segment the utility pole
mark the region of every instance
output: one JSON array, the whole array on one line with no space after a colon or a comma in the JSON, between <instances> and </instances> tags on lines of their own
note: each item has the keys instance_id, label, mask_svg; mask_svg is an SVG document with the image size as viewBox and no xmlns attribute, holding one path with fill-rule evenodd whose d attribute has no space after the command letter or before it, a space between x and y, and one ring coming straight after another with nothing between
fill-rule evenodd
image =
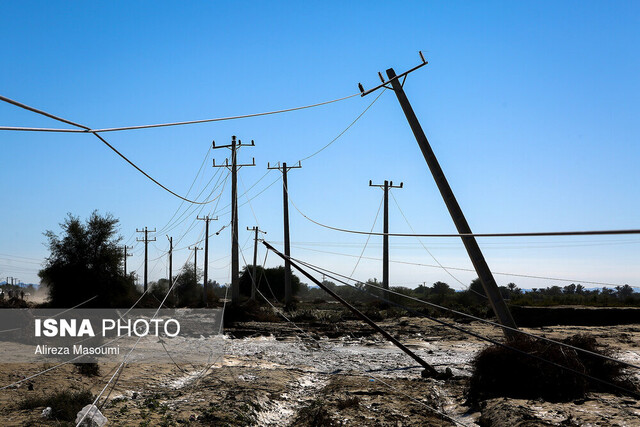
<instances>
[{"instance_id":1,"label":"utility pole","mask_svg":"<svg viewBox=\"0 0 640 427\"><path fill-rule=\"evenodd\" d=\"M209 222L213 220L217 220L219 217L211 218L207 215L208 216L202 217L197 216L197 220L201 220L205 221L205 249L204 270L203 293L203 304L207 305L208 268L208 249L209 227Z\"/></svg>"},{"instance_id":2,"label":"utility pole","mask_svg":"<svg viewBox=\"0 0 640 427\"><path fill-rule=\"evenodd\" d=\"M258 233L262 233L267 234L266 231L259 230L258 225L251 228L247 227L247 231L255 231L254 242L253 267L252 281L251 296L251 300L255 300L255 297L257 285L257 253L258 237Z\"/></svg>"},{"instance_id":3,"label":"utility pole","mask_svg":"<svg viewBox=\"0 0 640 427\"><path fill-rule=\"evenodd\" d=\"M358 86L364 96L382 87L393 90L407 119L418 144L451 216L474 267L495 314L501 324L516 330L517 326L510 312L499 291L498 287L461 209L418 120L403 89L404 83L408 74L427 64L421 51L420 54L422 63L415 67L399 75L391 68L386 71L388 80L384 80L381 73L378 74L383 83L366 92L360 83ZM514 332L502 329L508 338L514 337Z\"/></svg>"},{"instance_id":4,"label":"utility pole","mask_svg":"<svg viewBox=\"0 0 640 427\"><path fill-rule=\"evenodd\" d=\"M194 245L187 248L190 250L194 250L194 274L196 282L197 285L197 251L203 249L196 246L198 245Z\"/></svg>"},{"instance_id":5,"label":"utility pole","mask_svg":"<svg viewBox=\"0 0 640 427\"><path fill-rule=\"evenodd\" d=\"M388 237L389 229L388 206L388 197L389 189L394 188L403 188L403 183L401 182L399 186L394 186L392 181L385 180L383 185L373 185L371 179L368 186L373 187L383 188L384 194L384 204L383 245L383 282L382 284L384 289L389 289L389 235Z\"/></svg>"},{"instance_id":6,"label":"utility pole","mask_svg":"<svg viewBox=\"0 0 640 427\"><path fill-rule=\"evenodd\" d=\"M288 167L285 161L281 167L279 161L277 166L271 168L268 163L268 169L277 169L282 172L283 188L283 207L284 229L284 242L285 260L284 258L285 266L285 305L290 304L292 299L291 278L291 267L289 259L290 255L290 242L289 225L288 202L288 190L287 173L289 169L301 168L300 162L296 165Z\"/></svg>"},{"instance_id":7,"label":"utility pole","mask_svg":"<svg viewBox=\"0 0 640 427\"><path fill-rule=\"evenodd\" d=\"M167 235L166 236L169 241L169 289L173 289L173 285L172 266L172 257L173 245L172 238ZM172 291L175 297L175 290L172 290Z\"/></svg>"},{"instance_id":8,"label":"utility pole","mask_svg":"<svg viewBox=\"0 0 640 427\"><path fill-rule=\"evenodd\" d=\"M255 166L255 159L253 159L252 164L237 164L237 149L243 146L255 146L253 139L250 144L242 144L241 140L236 140L236 136L232 136L232 143L228 145L216 146L214 140L212 144L212 149L223 148L229 148L231 151L231 166L226 158L225 163L217 166L214 158L213 163L213 167L224 167L230 169L232 177L232 192L231 196L232 216L232 260L231 264L232 270L232 281L231 285L232 289L232 303L237 303L240 295L239 288L239 266L238 233L238 215L237 192L237 172L241 167L248 166Z\"/></svg>"},{"instance_id":9,"label":"utility pole","mask_svg":"<svg viewBox=\"0 0 640 427\"><path fill-rule=\"evenodd\" d=\"M147 293L148 279L148 242L151 241L156 241L155 237L151 240L147 237L149 232L156 232L155 227L153 230L149 230L145 226L144 230L140 230L136 229L136 232L144 233L144 239L136 239L140 242L144 242L145 246L144 263L144 292Z\"/></svg>"},{"instance_id":10,"label":"utility pole","mask_svg":"<svg viewBox=\"0 0 640 427\"><path fill-rule=\"evenodd\" d=\"M124 250L124 256L123 254L124 260L124 275L126 279L127 273L127 257L133 256L133 254L127 253L128 248L129 249L133 249L133 246L130 246L124 245L123 252Z\"/></svg>"}]
</instances>

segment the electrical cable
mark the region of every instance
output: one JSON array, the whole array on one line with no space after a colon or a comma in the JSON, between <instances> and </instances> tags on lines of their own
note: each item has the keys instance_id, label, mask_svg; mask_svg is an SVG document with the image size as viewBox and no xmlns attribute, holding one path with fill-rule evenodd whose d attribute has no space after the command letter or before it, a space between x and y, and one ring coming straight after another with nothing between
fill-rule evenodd
<instances>
[{"instance_id":1,"label":"electrical cable","mask_svg":"<svg viewBox=\"0 0 640 427\"><path fill-rule=\"evenodd\" d=\"M109 148L124 160L150 180L163 189L176 197L193 204L207 204L213 202L215 199L203 202L191 200L176 193L165 186L152 177L129 159L108 142L96 131L92 130L88 127L56 116L41 110L26 105L0 95L0 100L4 101L19 107L71 125L84 129L83 133L91 133L105 144Z\"/></svg>"},{"instance_id":2,"label":"electrical cable","mask_svg":"<svg viewBox=\"0 0 640 427\"><path fill-rule=\"evenodd\" d=\"M61 132L80 133L111 132L119 131L145 129L164 127L176 126L232 120L278 114L317 107L337 102L361 95L358 93L351 95L318 103L297 107L250 114L197 120L183 121L166 123L109 128L97 129L92 129L55 116L25 105L0 95L0 100L29 110L80 128L86 130L46 128L20 127L10 127L6 126L0 127L0 130L25 131Z\"/></svg>"},{"instance_id":3,"label":"electrical cable","mask_svg":"<svg viewBox=\"0 0 640 427\"><path fill-rule=\"evenodd\" d=\"M512 273L500 272L492 271L492 274L517 277L538 279L569 282L576 283L591 284L611 286L622 286L622 285L613 283L581 280L551 277ZM305 246L291 245L293 247L304 250L315 252L356 258L357 255L348 254L337 252L306 248ZM390 260L391 263L410 265L433 268L440 268L440 266L436 265L395 260ZM446 266L447 269L452 270L470 272L475 272L475 270L464 268ZM377 261L381 261L381 258L363 256L362 258L365 259Z\"/></svg>"},{"instance_id":4,"label":"electrical cable","mask_svg":"<svg viewBox=\"0 0 640 427\"><path fill-rule=\"evenodd\" d=\"M352 122L332 140L321 148L315 152L310 155L299 160L298 162L304 161L315 156L327 148L340 138L344 134L365 114L382 95L386 91L385 87L378 95Z\"/></svg>"},{"instance_id":5,"label":"electrical cable","mask_svg":"<svg viewBox=\"0 0 640 427\"><path fill-rule=\"evenodd\" d=\"M395 233L389 233L371 232L341 228L327 225L314 220L303 213L297 206L291 198L286 188L285 189L289 196L289 200L297 211L307 220L321 227L341 232L355 234L367 235L401 237L529 237L552 236L574 236L597 235L615 235L640 234L640 229L597 230L575 231L543 232L496 233L445 233L437 234Z\"/></svg>"},{"instance_id":6,"label":"electrical cable","mask_svg":"<svg viewBox=\"0 0 640 427\"><path fill-rule=\"evenodd\" d=\"M351 276L353 276L363 256L368 244L371 237L371 235L368 235L365 243L363 248L353 269L351 273ZM377 211L370 231L374 231L373 230L377 222L378 217L384 201L384 197L383 199L382 197Z\"/></svg>"},{"instance_id":7,"label":"electrical cable","mask_svg":"<svg viewBox=\"0 0 640 427\"><path fill-rule=\"evenodd\" d=\"M633 396L640 397L640 393L625 388L568 367L516 348L468 330L417 311L379 296L328 275L334 280L374 297L389 304L397 306L416 315L427 318L433 321L472 336L518 353L552 365L586 378L617 389ZM574 349L604 358L613 360L620 364L630 365L626 362L611 358L576 347ZM308 265L307 267L319 273L322 272ZM500 324L499 326L504 329L512 329ZM565 343L560 345L568 346ZM520 330L513 329L515 332ZM385 289L386 293L390 291ZM634 364L630 366L636 367Z\"/></svg>"},{"instance_id":8,"label":"electrical cable","mask_svg":"<svg viewBox=\"0 0 640 427\"><path fill-rule=\"evenodd\" d=\"M633 368L640 369L640 366L626 362L621 360L584 349L544 337L526 332L516 328L512 328L495 322L452 309L427 301L418 298L381 287L371 283L365 283L368 286L395 295L441 310L500 328L536 339L542 340L593 356ZM291 259L321 274L325 274L330 277L348 286L360 289L331 275L339 276L358 283L364 283L360 281L320 267L304 261L289 257ZM408 308L401 306L409 310Z\"/></svg>"}]
</instances>

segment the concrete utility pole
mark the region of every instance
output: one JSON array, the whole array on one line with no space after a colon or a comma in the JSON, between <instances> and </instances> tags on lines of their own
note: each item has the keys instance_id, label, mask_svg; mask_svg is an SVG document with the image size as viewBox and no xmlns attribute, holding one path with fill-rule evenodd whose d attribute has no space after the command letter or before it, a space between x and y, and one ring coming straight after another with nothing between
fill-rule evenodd
<instances>
[{"instance_id":1,"label":"concrete utility pole","mask_svg":"<svg viewBox=\"0 0 640 427\"><path fill-rule=\"evenodd\" d=\"M194 245L187 248L190 250L194 250L194 274L196 282L197 285L197 251L203 249L196 246L198 245Z\"/></svg>"},{"instance_id":2,"label":"concrete utility pole","mask_svg":"<svg viewBox=\"0 0 640 427\"><path fill-rule=\"evenodd\" d=\"M147 290L148 284L148 242L151 241L156 241L155 237L151 240L147 237L149 232L156 232L155 227L153 230L149 230L145 226L144 230L140 230L136 229L136 232L144 233L144 238L136 240L140 242L144 242L145 246L144 263L144 292L148 291Z\"/></svg>"},{"instance_id":3,"label":"concrete utility pole","mask_svg":"<svg viewBox=\"0 0 640 427\"><path fill-rule=\"evenodd\" d=\"M209 222L213 220L217 220L219 217L211 218L207 215L208 216L202 217L197 216L197 220L201 220L205 221L205 250L204 269L203 292L203 303L207 306L207 297L208 275L208 249L209 227Z\"/></svg>"},{"instance_id":4,"label":"concrete utility pole","mask_svg":"<svg viewBox=\"0 0 640 427\"><path fill-rule=\"evenodd\" d=\"M388 237L389 229L388 206L388 193L390 188L403 188L403 183L401 182L399 186L394 186L392 181L385 180L383 185L373 185L370 179L369 184L370 187L375 187L382 188L384 192L384 215L383 234L384 232L383 241L383 280L382 284L384 289L389 289L389 235Z\"/></svg>"},{"instance_id":5,"label":"concrete utility pole","mask_svg":"<svg viewBox=\"0 0 640 427\"><path fill-rule=\"evenodd\" d=\"M166 236L169 241L170 246L169 247L169 289L173 289L173 285L172 266L172 257L173 245L172 238L167 235ZM172 291L174 295L175 297L175 290Z\"/></svg>"},{"instance_id":6,"label":"concrete utility pole","mask_svg":"<svg viewBox=\"0 0 640 427\"><path fill-rule=\"evenodd\" d=\"M505 326L516 329L517 326L509 310L500 293L497 285L459 205L419 122L403 89L404 82L408 74L427 64L421 52L419 52L423 63L399 75L391 68L385 71L389 80L385 81L379 72L382 84L366 92L360 83L359 88L364 96L382 87L393 90L409 123L418 144L457 229L464 245L478 275L494 312L500 323ZM504 329L505 335L509 338L514 336L514 332Z\"/></svg>"},{"instance_id":7,"label":"concrete utility pole","mask_svg":"<svg viewBox=\"0 0 640 427\"><path fill-rule=\"evenodd\" d=\"M291 267L289 259L290 255L289 215L288 212L288 192L287 173L289 169L301 168L300 162L296 165L288 167L285 161L281 167L279 162L277 166L271 168L268 163L268 169L277 169L281 171L283 176L282 178L283 182L283 209L284 231L284 251L286 258L284 259L285 265L285 305L290 304L292 299L291 278Z\"/></svg>"},{"instance_id":8,"label":"concrete utility pole","mask_svg":"<svg viewBox=\"0 0 640 427\"><path fill-rule=\"evenodd\" d=\"M131 256L133 256L133 254L127 253L128 248L129 249L133 249L133 246L130 246L124 245L123 252L124 250L124 256L123 254L124 260L124 275L126 279L127 273L127 258Z\"/></svg>"},{"instance_id":9,"label":"concrete utility pole","mask_svg":"<svg viewBox=\"0 0 640 427\"><path fill-rule=\"evenodd\" d=\"M213 167L225 167L230 169L232 177L232 192L231 196L232 200L231 204L232 208L232 260L231 264L232 270L232 302L237 303L240 295L239 288L239 266L238 233L238 215L237 192L237 172L241 167L248 166L255 166L255 159L253 159L252 164L237 164L237 149L243 146L255 146L253 139L250 144L242 144L241 140L236 140L236 136L232 136L232 144L215 147L215 140L212 144L212 149L223 148L230 148L232 160L230 166L228 159L225 159L225 163L220 165L215 165L215 158L213 161Z\"/></svg>"},{"instance_id":10,"label":"concrete utility pole","mask_svg":"<svg viewBox=\"0 0 640 427\"><path fill-rule=\"evenodd\" d=\"M266 234L266 231L259 230L257 226L251 228L247 227L247 231L255 231L254 242L253 267L252 281L251 296L251 300L255 300L255 297L257 285L257 253L258 237L258 233L262 233Z\"/></svg>"}]
</instances>

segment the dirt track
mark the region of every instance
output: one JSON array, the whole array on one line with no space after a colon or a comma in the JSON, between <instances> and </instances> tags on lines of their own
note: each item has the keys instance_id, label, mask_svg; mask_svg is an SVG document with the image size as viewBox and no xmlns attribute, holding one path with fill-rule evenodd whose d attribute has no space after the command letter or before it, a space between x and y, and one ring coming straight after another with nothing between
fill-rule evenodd
<instances>
[{"instance_id":1,"label":"dirt track","mask_svg":"<svg viewBox=\"0 0 640 427\"><path fill-rule=\"evenodd\" d=\"M133 364L127 366L103 411L110 425L318 425L454 425L450 418L468 426L482 422L488 425L537 425L636 425L640 422L640 405L633 399L600 393L591 395L586 399L561 404L510 399L494 399L483 402L480 408L472 409L465 405L464 390L470 372L468 362L486 343L420 319L411 318L382 322L405 343L439 370L451 368L455 376L449 380L422 379L414 361L370 332L366 326L354 321L317 327L300 324L312 337L303 336L288 323L248 323L226 330L224 356L203 373L203 366L147 365ZM113 372L114 365L101 364L99 377L81 377L73 365L66 365L13 388L0 392L0 419L2 425L56 425L55 421L41 418L42 408L16 410L17 403L32 393L47 393L64 387L89 388L95 393L99 392ZM550 327L527 330L557 339L585 331L619 351L617 356L632 363L640 363L640 328L637 324L613 327ZM5 385L43 369L42 365L0 365L0 385ZM482 324L461 325L484 335L500 338L500 331ZM635 381L640 383L640 376L636 372Z\"/></svg>"}]
</instances>

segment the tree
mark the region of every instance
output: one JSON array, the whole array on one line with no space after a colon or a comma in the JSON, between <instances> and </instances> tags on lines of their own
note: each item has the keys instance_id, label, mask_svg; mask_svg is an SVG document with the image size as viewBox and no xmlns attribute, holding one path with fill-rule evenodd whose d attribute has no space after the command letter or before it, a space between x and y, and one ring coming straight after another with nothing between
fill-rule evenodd
<instances>
[{"instance_id":1,"label":"tree","mask_svg":"<svg viewBox=\"0 0 640 427\"><path fill-rule=\"evenodd\" d=\"M257 283L257 287L266 298L271 298L275 295L276 299L280 300L284 298L284 277L285 271L284 266L265 269L258 265L256 269ZM245 266L241 274L239 282L240 286L240 293L246 296L251 296L251 290L253 270L253 266ZM292 295L296 295L300 287L300 278L292 273L291 280ZM258 294L256 299L260 300L261 298Z\"/></svg>"},{"instance_id":2,"label":"tree","mask_svg":"<svg viewBox=\"0 0 640 427\"><path fill-rule=\"evenodd\" d=\"M202 277L202 273L200 269L197 271L194 270L194 264L186 262L178 275L174 277L175 288L177 296L177 304L180 306L202 306L203 291L203 287L198 284L198 280Z\"/></svg>"},{"instance_id":3,"label":"tree","mask_svg":"<svg viewBox=\"0 0 640 427\"><path fill-rule=\"evenodd\" d=\"M84 223L70 213L60 226L63 232L59 235L49 230L43 234L47 237L50 254L43 269L38 274L43 285L48 287L51 306L56 307L72 307L95 296L97 297L82 307L124 307L130 305L139 295L135 288L132 276L125 277L122 270L123 253L119 243L122 237L116 236L118 220L110 214L102 216L95 210Z\"/></svg>"}]
</instances>

